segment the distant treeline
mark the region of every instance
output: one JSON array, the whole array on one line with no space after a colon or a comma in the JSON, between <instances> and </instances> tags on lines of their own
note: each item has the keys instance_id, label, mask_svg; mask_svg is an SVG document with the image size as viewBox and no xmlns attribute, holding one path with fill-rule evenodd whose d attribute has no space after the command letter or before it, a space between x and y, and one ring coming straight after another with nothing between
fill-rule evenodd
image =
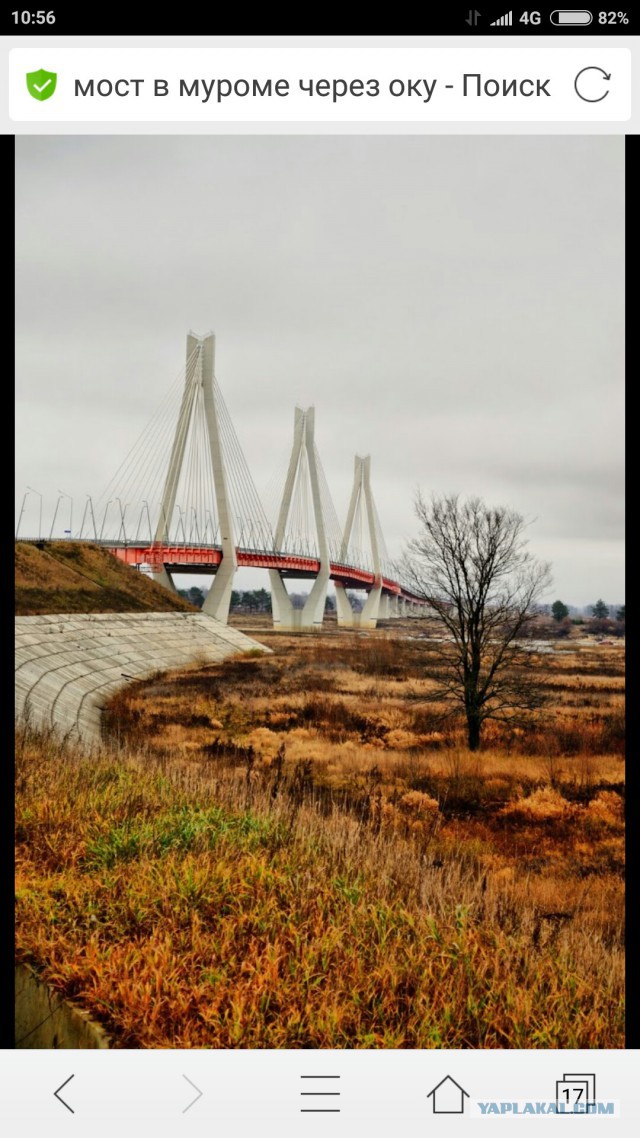
<instances>
[{"instance_id":1,"label":"distant treeline","mask_svg":"<svg viewBox=\"0 0 640 1138\"><path fill-rule=\"evenodd\" d=\"M230 611L238 613L272 613L271 593L264 589L257 590L233 590L231 596ZM178 594L197 607L202 608L206 594L202 588L194 586L187 589L180 589ZM294 593L290 594L294 609L299 609L303 608L309 593ZM325 611L335 611L335 599L329 595L326 600Z\"/></svg>"},{"instance_id":2,"label":"distant treeline","mask_svg":"<svg viewBox=\"0 0 640 1138\"><path fill-rule=\"evenodd\" d=\"M568 636L574 627L583 626L585 632L617 637L625 635L625 605L608 607L603 600L599 599L595 603L580 610L566 604L558 599L551 604L539 605L524 634L529 636L558 637Z\"/></svg>"}]
</instances>

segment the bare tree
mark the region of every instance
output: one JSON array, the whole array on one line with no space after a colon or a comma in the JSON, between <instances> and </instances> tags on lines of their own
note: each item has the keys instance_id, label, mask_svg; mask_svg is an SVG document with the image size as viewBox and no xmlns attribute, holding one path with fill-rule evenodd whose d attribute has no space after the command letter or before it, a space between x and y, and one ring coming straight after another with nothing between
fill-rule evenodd
<instances>
[{"instance_id":1,"label":"bare tree","mask_svg":"<svg viewBox=\"0 0 640 1138\"><path fill-rule=\"evenodd\" d=\"M428 504L418 492L414 506L422 531L410 544L403 564L415 593L427 599L449 634L441 653L438 689L434 697L462 707L466 719L469 749L478 749L483 725L488 718L514 722L524 711L540 706L541 698L533 679L531 654L518 643L533 615L536 601L551 584L550 566L527 552L524 534L527 524L521 515L504 507L492 508L476 497L461 502L458 496L432 497Z\"/></svg>"}]
</instances>

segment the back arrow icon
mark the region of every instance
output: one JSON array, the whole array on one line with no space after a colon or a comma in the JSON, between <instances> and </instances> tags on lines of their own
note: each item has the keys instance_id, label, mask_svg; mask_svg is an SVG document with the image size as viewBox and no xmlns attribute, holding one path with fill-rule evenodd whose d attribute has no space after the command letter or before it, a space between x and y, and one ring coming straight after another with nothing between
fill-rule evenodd
<instances>
[{"instance_id":1,"label":"back arrow icon","mask_svg":"<svg viewBox=\"0 0 640 1138\"><path fill-rule=\"evenodd\" d=\"M69 1105L60 1095L59 1092L76 1076L72 1075L58 1088L53 1092L55 1097L72 1113L76 1113Z\"/></svg>"},{"instance_id":2,"label":"back arrow icon","mask_svg":"<svg viewBox=\"0 0 640 1138\"><path fill-rule=\"evenodd\" d=\"M182 1113L185 1113L198 1101L199 1097L202 1097L203 1092L184 1074L183 1077L197 1093L196 1097L185 1107Z\"/></svg>"}]
</instances>

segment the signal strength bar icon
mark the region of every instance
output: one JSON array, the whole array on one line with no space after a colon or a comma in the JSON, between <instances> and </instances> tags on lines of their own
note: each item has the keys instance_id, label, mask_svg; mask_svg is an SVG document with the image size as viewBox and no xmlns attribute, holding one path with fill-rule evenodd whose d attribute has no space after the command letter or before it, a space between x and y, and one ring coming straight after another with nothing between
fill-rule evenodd
<instances>
[{"instance_id":1,"label":"signal strength bar icon","mask_svg":"<svg viewBox=\"0 0 640 1138\"><path fill-rule=\"evenodd\" d=\"M512 26L513 22L513 14L511 10L510 12L496 20L492 21L490 26Z\"/></svg>"}]
</instances>

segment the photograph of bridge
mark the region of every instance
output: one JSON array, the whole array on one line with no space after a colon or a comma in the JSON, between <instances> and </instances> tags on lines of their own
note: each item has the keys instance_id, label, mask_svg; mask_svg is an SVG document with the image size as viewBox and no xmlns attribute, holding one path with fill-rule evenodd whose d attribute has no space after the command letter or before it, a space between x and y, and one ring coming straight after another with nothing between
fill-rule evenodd
<instances>
[{"instance_id":1,"label":"photograph of bridge","mask_svg":"<svg viewBox=\"0 0 640 1138\"><path fill-rule=\"evenodd\" d=\"M602 136L67 136L17 138L17 334L16 613L18 1046L142 1047L623 1047L623 892L624 604L622 516L624 150L620 139ZM242 591L261 587L264 604L258 613L241 605Z\"/></svg>"}]
</instances>

